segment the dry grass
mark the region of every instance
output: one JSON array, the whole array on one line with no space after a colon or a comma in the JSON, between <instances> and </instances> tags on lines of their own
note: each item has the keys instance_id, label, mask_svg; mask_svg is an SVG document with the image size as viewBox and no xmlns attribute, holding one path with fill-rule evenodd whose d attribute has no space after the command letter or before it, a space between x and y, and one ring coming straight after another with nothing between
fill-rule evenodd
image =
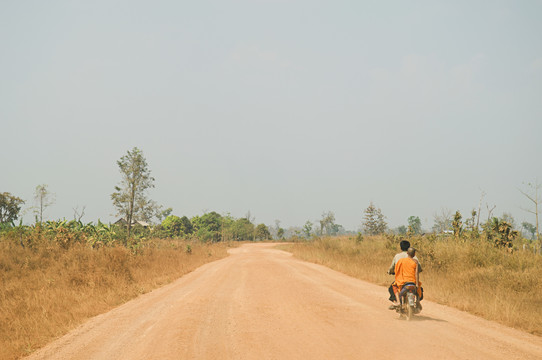
<instances>
[{"instance_id":1,"label":"dry grass","mask_svg":"<svg viewBox=\"0 0 542 360\"><path fill-rule=\"evenodd\" d=\"M205 263L227 256L228 244L214 244L190 243L178 241L154 240L146 243L144 248L140 248L135 252L124 247L106 247L94 249L82 244L77 244L66 250L53 243L38 244L31 249L22 247L18 244L0 239L0 359L13 359L26 355L80 324L91 317L104 312L137 296L167 283L191 271Z\"/></svg>"},{"instance_id":2,"label":"dry grass","mask_svg":"<svg viewBox=\"0 0 542 360\"><path fill-rule=\"evenodd\" d=\"M512 253L496 248L480 240L465 241L459 243L453 240L440 240L433 238L418 237L409 240L419 249L418 254L424 270L421 275L426 299L467 311L482 317L535 334L542 336L542 257L528 252L519 251ZM398 240L381 237L366 238L360 242L348 237L339 237L292 244L286 249L301 259L321 264L358 278L382 285L389 285L394 278L386 273L393 257L399 250ZM388 298L388 293L384 291L382 296Z\"/></svg>"}]
</instances>

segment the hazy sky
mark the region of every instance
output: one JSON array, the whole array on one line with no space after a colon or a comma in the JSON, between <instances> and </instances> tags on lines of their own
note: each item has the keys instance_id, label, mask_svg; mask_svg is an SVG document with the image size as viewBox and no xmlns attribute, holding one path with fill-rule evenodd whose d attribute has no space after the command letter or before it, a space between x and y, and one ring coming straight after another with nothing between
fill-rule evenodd
<instances>
[{"instance_id":1,"label":"hazy sky","mask_svg":"<svg viewBox=\"0 0 542 360\"><path fill-rule=\"evenodd\" d=\"M499 217L504 212L512 213L518 222L535 218L519 208L530 206L518 190L525 181L542 180L542 1L202 1L0 1L0 113L2 148L0 155L0 192L6 191L27 200L25 207L33 206L33 189L39 184L48 184L57 201L45 214L48 219L73 218L73 208L87 206L84 221L113 221L115 212L110 197L121 177L116 162L132 147L140 147L156 180L149 196L179 215L195 216L209 210L242 218L249 210L259 223L273 224L279 218L284 228L319 219L324 211L335 211L336 221L352 231L360 227L364 210L372 200L383 212L392 228L406 223L410 215L420 216L423 228L431 228L434 214L442 209L459 210L467 216L485 191L482 218L487 217L486 202ZM23 217L29 223L33 218L30 213Z\"/></svg>"}]
</instances>

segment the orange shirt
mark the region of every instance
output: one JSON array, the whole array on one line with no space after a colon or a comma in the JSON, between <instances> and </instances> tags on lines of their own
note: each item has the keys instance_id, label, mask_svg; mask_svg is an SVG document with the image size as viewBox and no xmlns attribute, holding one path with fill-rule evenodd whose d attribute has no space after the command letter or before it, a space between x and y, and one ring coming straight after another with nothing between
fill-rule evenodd
<instances>
[{"instance_id":1,"label":"orange shirt","mask_svg":"<svg viewBox=\"0 0 542 360\"><path fill-rule=\"evenodd\" d=\"M399 260L396 264L395 269L395 281L396 285L401 286L408 282L416 283L416 268L418 264L416 261L411 258L407 257Z\"/></svg>"}]
</instances>

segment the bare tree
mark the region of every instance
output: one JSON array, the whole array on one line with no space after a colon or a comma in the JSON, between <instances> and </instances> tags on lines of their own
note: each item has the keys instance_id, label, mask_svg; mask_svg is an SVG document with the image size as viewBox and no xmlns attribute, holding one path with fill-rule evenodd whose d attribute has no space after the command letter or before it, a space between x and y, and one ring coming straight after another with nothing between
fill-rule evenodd
<instances>
[{"instance_id":1,"label":"bare tree","mask_svg":"<svg viewBox=\"0 0 542 360\"><path fill-rule=\"evenodd\" d=\"M481 195L480 197L478 210L477 214L476 229L479 229L480 216L481 212L481 207L483 199L486 194L482 189L481 191Z\"/></svg>"},{"instance_id":2,"label":"bare tree","mask_svg":"<svg viewBox=\"0 0 542 360\"><path fill-rule=\"evenodd\" d=\"M43 222L43 216L45 209L54 204L54 195L48 189L48 185L44 184L39 185L35 188L34 199L36 204L33 209L36 216L36 221L38 218L40 223Z\"/></svg>"},{"instance_id":3,"label":"bare tree","mask_svg":"<svg viewBox=\"0 0 542 360\"><path fill-rule=\"evenodd\" d=\"M542 200L540 193L540 189L542 188L542 184L540 184L537 179L534 184L529 182L527 185L528 189L525 191L518 189L524 196L532 202L534 206L534 210L522 209L526 211L535 215L536 223L536 237L539 242L540 240L539 217L538 209L539 205Z\"/></svg>"},{"instance_id":4,"label":"bare tree","mask_svg":"<svg viewBox=\"0 0 542 360\"><path fill-rule=\"evenodd\" d=\"M434 216L434 220L433 231L437 233L441 233L452 229L452 211L448 209L444 208L442 208L439 213L435 213Z\"/></svg>"},{"instance_id":5,"label":"bare tree","mask_svg":"<svg viewBox=\"0 0 542 360\"><path fill-rule=\"evenodd\" d=\"M490 208L488 203L486 203L486 207L488 211L488 217L487 221L489 222L491 219L492 212L493 212L496 207L496 205L494 205Z\"/></svg>"},{"instance_id":6,"label":"bare tree","mask_svg":"<svg viewBox=\"0 0 542 360\"><path fill-rule=\"evenodd\" d=\"M248 210L245 216L245 219L250 223L254 223L255 219L255 216L252 215L250 211L251 210Z\"/></svg>"},{"instance_id":7,"label":"bare tree","mask_svg":"<svg viewBox=\"0 0 542 360\"><path fill-rule=\"evenodd\" d=\"M74 208L73 207L74 215L74 220L80 222L83 217L85 214L86 205L85 207L84 205L80 211L78 206Z\"/></svg>"},{"instance_id":8,"label":"bare tree","mask_svg":"<svg viewBox=\"0 0 542 360\"><path fill-rule=\"evenodd\" d=\"M275 229L277 232L280 227L280 225L281 221L277 219L275 221Z\"/></svg>"}]
</instances>

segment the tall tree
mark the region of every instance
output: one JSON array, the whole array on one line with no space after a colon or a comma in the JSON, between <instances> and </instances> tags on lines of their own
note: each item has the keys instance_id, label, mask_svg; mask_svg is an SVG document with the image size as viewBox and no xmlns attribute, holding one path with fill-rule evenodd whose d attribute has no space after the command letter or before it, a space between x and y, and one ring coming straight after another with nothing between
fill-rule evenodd
<instances>
[{"instance_id":1,"label":"tall tree","mask_svg":"<svg viewBox=\"0 0 542 360\"><path fill-rule=\"evenodd\" d=\"M273 227L270 226L268 227L271 233L272 237L273 238L280 239L280 237L279 232L281 228L280 225L281 221L277 219L275 219L275 226ZM283 232L284 234L284 230L282 230Z\"/></svg>"},{"instance_id":2,"label":"tall tree","mask_svg":"<svg viewBox=\"0 0 542 360\"><path fill-rule=\"evenodd\" d=\"M454 234L455 237L458 238L462 235L463 231L463 227L462 216L460 212L458 211L456 211L452 222L452 226Z\"/></svg>"},{"instance_id":3,"label":"tall tree","mask_svg":"<svg viewBox=\"0 0 542 360\"><path fill-rule=\"evenodd\" d=\"M141 150L135 147L117 161L121 175L121 181L119 185L114 187L116 191L110 195L114 205L117 209L118 215L123 216L127 222L129 237L131 232L132 222L137 219L148 220L151 212L150 209L156 204L147 198L147 189L154 187L153 183L155 179L151 176L146 160Z\"/></svg>"},{"instance_id":4,"label":"tall tree","mask_svg":"<svg viewBox=\"0 0 542 360\"><path fill-rule=\"evenodd\" d=\"M186 216L180 217L173 215L169 215L162 221L161 226L165 229L169 236L173 237L180 236L186 236L192 234L193 230L193 226L189 219Z\"/></svg>"},{"instance_id":5,"label":"tall tree","mask_svg":"<svg viewBox=\"0 0 542 360\"><path fill-rule=\"evenodd\" d=\"M371 202L369 206L365 211L363 226L367 234L372 235L376 235L381 234L385 232L387 228L387 224L385 220L385 216L382 213L380 208L378 208Z\"/></svg>"},{"instance_id":6,"label":"tall tree","mask_svg":"<svg viewBox=\"0 0 542 360\"><path fill-rule=\"evenodd\" d=\"M233 235L234 240L253 240L254 238L255 228L253 224L246 218L241 218L236 220L232 225L232 229Z\"/></svg>"},{"instance_id":7,"label":"tall tree","mask_svg":"<svg viewBox=\"0 0 542 360\"><path fill-rule=\"evenodd\" d=\"M329 212L325 212L322 214L322 218L320 221L320 232L322 236L324 234L324 230L327 235L333 235L333 233L335 222L335 216L333 212L331 211L327 211Z\"/></svg>"},{"instance_id":8,"label":"tall tree","mask_svg":"<svg viewBox=\"0 0 542 360\"><path fill-rule=\"evenodd\" d=\"M330 228L330 232L329 234L334 236L337 235L344 234L345 232L345 230L343 226L339 224L334 223Z\"/></svg>"},{"instance_id":9,"label":"tall tree","mask_svg":"<svg viewBox=\"0 0 542 360\"><path fill-rule=\"evenodd\" d=\"M264 223L257 225L255 229L255 239L258 240L267 240L271 238L271 236L270 232L268 228Z\"/></svg>"},{"instance_id":10,"label":"tall tree","mask_svg":"<svg viewBox=\"0 0 542 360\"><path fill-rule=\"evenodd\" d=\"M214 211L204 213L202 216L195 216L190 220L193 226L193 230L201 240L206 241L210 241L217 242L222 239L222 227L223 223L222 216Z\"/></svg>"},{"instance_id":11,"label":"tall tree","mask_svg":"<svg viewBox=\"0 0 542 360\"><path fill-rule=\"evenodd\" d=\"M36 216L36 220L39 219L39 222L43 222L43 216L45 209L54 204L54 196L48 189L48 185L44 184L39 185L35 188L34 199L36 204L34 208L34 212Z\"/></svg>"},{"instance_id":12,"label":"tall tree","mask_svg":"<svg viewBox=\"0 0 542 360\"><path fill-rule=\"evenodd\" d=\"M180 229L181 233L185 235L189 235L193 233L193 226L187 216L183 216L182 218L181 216L181 225Z\"/></svg>"},{"instance_id":13,"label":"tall tree","mask_svg":"<svg viewBox=\"0 0 542 360\"><path fill-rule=\"evenodd\" d=\"M478 232L478 228L476 227L476 223L477 211L474 209L472 209L471 212L471 217L466 219L465 222L465 228L469 230L473 234L477 234Z\"/></svg>"},{"instance_id":14,"label":"tall tree","mask_svg":"<svg viewBox=\"0 0 542 360\"><path fill-rule=\"evenodd\" d=\"M307 220L302 229L303 233L305 234L306 238L310 238L310 235L312 231L313 225L313 223L308 220Z\"/></svg>"},{"instance_id":15,"label":"tall tree","mask_svg":"<svg viewBox=\"0 0 542 360\"><path fill-rule=\"evenodd\" d=\"M530 240L533 240L535 236L536 230L536 226L535 226L530 223L526 222L522 222L522 226L530 235Z\"/></svg>"},{"instance_id":16,"label":"tall tree","mask_svg":"<svg viewBox=\"0 0 542 360\"><path fill-rule=\"evenodd\" d=\"M534 184L532 183L527 183L528 189L527 191L519 190L525 197L533 203L534 210L524 209L526 211L531 213L535 215L536 223L536 237L539 242L540 240L539 215L539 206L542 200L540 192L542 185L536 180Z\"/></svg>"},{"instance_id":17,"label":"tall tree","mask_svg":"<svg viewBox=\"0 0 542 360\"><path fill-rule=\"evenodd\" d=\"M15 196L14 196L7 192L3 192L5 193L0 193L0 224L5 223L10 223L18 219L18 215L22 204L24 204L23 200Z\"/></svg>"},{"instance_id":18,"label":"tall tree","mask_svg":"<svg viewBox=\"0 0 542 360\"><path fill-rule=\"evenodd\" d=\"M164 229L170 237L176 237L181 235L181 232L182 222L181 218L175 215L168 215L161 223L161 224Z\"/></svg>"},{"instance_id":19,"label":"tall tree","mask_svg":"<svg viewBox=\"0 0 542 360\"><path fill-rule=\"evenodd\" d=\"M406 235L408 230L407 227L408 226L402 225L398 227L397 227L395 231L397 234L402 235Z\"/></svg>"},{"instance_id":20,"label":"tall tree","mask_svg":"<svg viewBox=\"0 0 542 360\"><path fill-rule=\"evenodd\" d=\"M410 216L408 219L408 229L409 229L411 233L416 235L421 234L421 221L419 217L417 216Z\"/></svg>"},{"instance_id":21,"label":"tall tree","mask_svg":"<svg viewBox=\"0 0 542 360\"><path fill-rule=\"evenodd\" d=\"M158 209L157 207L157 212L156 216L159 222L161 222L165 219L172 214L173 209L171 207L164 210L162 209L164 208L160 207Z\"/></svg>"}]
</instances>

